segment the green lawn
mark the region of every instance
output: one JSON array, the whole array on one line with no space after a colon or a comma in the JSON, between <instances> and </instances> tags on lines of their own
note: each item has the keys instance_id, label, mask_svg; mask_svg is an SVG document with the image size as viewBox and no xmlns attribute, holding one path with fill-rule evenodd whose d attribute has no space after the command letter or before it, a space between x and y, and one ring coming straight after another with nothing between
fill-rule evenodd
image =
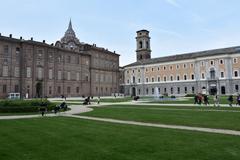
<instances>
[{"instance_id":1,"label":"green lawn","mask_svg":"<svg viewBox=\"0 0 240 160\"><path fill-rule=\"evenodd\" d=\"M81 160L157 160L161 159L166 160L211 160L215 159L220 160L240 160L240 136L234 136L196 132L157 128L115 124L83 120L70 118L57 117L55 118L45 118L21 120L8 120L0 121L0 159L5 160Z\"/></svg>"},{"instance_id":2,"label":"green lawn","mask_svg":"<svg viewBox=\"0 0 240 160\"><path fill-rule=\"evenodd\" d=\"M231 129L236 130L240 130L240 112L230 112L202 111L205 110L235 110L240 111L240 108L221 108L221 109L206 107L168 107L160 106L162 107L152 106L140 106L120 105L111 106L103 107L99 108L97 107L91 112L81 114L81 115L97 117L108 118L137 121L145 122L158 123L167 124L182 125L202 127L215 128ZM191 110L185 110L189 108Z\"/></svg>"}]
</instances>

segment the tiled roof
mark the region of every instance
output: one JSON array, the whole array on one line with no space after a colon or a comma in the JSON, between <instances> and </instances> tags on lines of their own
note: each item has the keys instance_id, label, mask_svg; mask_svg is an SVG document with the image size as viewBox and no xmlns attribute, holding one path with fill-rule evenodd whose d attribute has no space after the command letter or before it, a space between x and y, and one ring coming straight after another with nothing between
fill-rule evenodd
<instances>
[{"instance_id":1,"label":"tiled roof","mask_svg":"<svg viewBox=\"0 0 240 160\"><path fill-rule=\"evenodd\" d=\"M150 59L136 62L130 64L123 67L129 67L141 65L153 64L157 63L166 62L178 61L183 60L193 59L197 58L204 57L214 56L227 54L240 53L240 46L236 46L236 47L225 48L210 50L197 52L181 54L174 55L170 56L155 58Z\"/></svg>"}]
</instances>

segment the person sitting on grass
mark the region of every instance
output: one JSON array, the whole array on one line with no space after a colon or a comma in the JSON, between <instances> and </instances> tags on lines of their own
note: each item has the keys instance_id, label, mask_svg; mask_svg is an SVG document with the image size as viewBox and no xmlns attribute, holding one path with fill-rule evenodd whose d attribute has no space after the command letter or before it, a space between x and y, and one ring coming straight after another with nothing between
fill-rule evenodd
<instances>
[{"instance_id":1,"label":"person sitting on grass","mask_svg":"<svg viewBox=\"0 0 240 160\"><path fill-rule=\"evenodd\" d=\"M233 100L233 95L230 95L228 98L230 108L231 106L232 108Z\"/></svg>"}]
</instances>

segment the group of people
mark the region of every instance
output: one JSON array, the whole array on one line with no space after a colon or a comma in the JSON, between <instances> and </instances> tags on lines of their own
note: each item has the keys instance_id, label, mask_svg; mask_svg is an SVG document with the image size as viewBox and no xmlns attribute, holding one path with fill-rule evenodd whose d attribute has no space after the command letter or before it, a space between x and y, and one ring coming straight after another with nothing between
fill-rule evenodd
<instances>
[{"instance_id":1,"label":"group of people","mask_svg":"<svg viewBox=\"0 0 240 160\"><path fill-rule=\"evenodd\" d=\"M201 104L209 105L209 99L207 95L199 94L198 94L194 96L194 104L196 104L203 105Z\"/></svg>"},{"instance_id":2,"label":"group of people","mask_svg":"<svg viewBox=\"0 0 240 160\"><path fill-rule=\"evenodd\" d=\"M207 95L203 94L196 94L194 97L194 104L198 104L200 105L204 104L205 105L209 105L210 103L209 104L209 99ZM214 107L219 107L220 105L220 96L218 95L214 95L213 97L213 101ZM229 95L227 99L229 106L232 107L234 103L234 97L233 95ZM235 101L236 106L240 106L240 94L236 97Z\"/></svg>"}]
</instances>

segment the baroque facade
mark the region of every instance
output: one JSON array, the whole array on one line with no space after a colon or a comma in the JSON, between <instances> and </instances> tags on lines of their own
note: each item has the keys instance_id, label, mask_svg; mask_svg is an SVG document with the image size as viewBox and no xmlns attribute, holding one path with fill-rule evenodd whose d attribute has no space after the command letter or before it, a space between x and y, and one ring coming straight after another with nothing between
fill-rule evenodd
<instances>
[{"instance_id":1,"label":"baroque facade","mask_svg":"<svg viewBox=\"0 0 240 160\"><path fill-rule=\"evenodd\" d=\"M97 47L96 44L90 45L79 41L74 32L71 21L70 22L68 28L63 38L55 44L48 45L45 41L41 42L34 41L32 37L31 40L24 40L21 36L19 40L14 38L10 34L9 38L0 34L0 98L6 98L9 93L21 93L22 97L26 96L30 98L37 97L58 97L62 95L70 97L89 96L108 96L115 92L118 92L119 86L118 78L119 76L119 55L104 48Z\"/></svg>"},{"instance_id":2,"label":"baroque facade","mask_svg":"<svg viewBox=\"0 0 240 160\"><path fill-rule=\"evenodd\" d=\"M149 31L145 30L137 31L137 35L136 39L137 43L136 57L137 61L124 67L123 71L124 81L121 85L124 89L125 95L153 95L157 92L162 95L164 94L182 96L188 94L195 94L199 93L210 94L218 94L222 95L227 94L239 94L240 84L240 46L227 48L204 51L170 56L157 58L151 58L150 40Z\"/></svg>"}]
</instances>

